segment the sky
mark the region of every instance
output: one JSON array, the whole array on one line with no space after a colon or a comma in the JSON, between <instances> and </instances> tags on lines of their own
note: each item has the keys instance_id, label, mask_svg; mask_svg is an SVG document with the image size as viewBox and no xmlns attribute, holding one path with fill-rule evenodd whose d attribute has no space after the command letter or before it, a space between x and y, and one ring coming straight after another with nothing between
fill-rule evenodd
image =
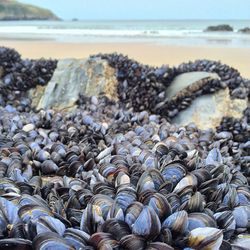
<instances>
[{"instance_id":1,"label":"sky","mask_svg":"<svg viewBox=\"0 0 250 250\"><path fill-rule=\"evenodd\" d=\"M250 0L18 0L21 2L33 4L50 9L62 19L70 19L74 18L83 19L161 19L229 19L246 19L250 20Z\"/></svg>"}]
</instances>

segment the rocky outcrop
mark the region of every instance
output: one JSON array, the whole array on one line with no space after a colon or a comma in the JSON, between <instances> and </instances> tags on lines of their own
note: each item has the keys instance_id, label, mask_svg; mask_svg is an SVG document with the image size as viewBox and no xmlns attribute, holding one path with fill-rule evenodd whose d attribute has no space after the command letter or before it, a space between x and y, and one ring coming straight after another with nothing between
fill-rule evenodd
<instances>
[{"instance_id":1,"label":"rocky outcrop","mask_svg":"<svg viewBox=\"0 0 250 250\"><path fill-rule=\"evenodd\" d=\"M219 79L219 77L216 73L212 73L206 72L199 71L195 72L190 72L181 74L174 78L174 79L168 88L167 87L166 96L168 98L172 98L180 94L180 91L182 91L186 89L187 92L189 88L192 92L193 91L195 87L200 88L203 86L198 86L197 82L198 83L203 79Z\"/></svg>"},{"instance_id":2,"label":"rocky outcrop","mask_svg":"<svg viewBox=\"0 0 250 250\"><path fill-rule=\"evenodd\" d=\"M38 86L34 89L30 90L29 94L32 100L32 106L38 110L41 109L47 109L52 108L56 110L66 110L74 108L78 99L80 94L84 94L86 96L96 96L103 94L112 100L116 101L118 100L117 93L117 82L115 74L115 70L108 65L108 61L98 58L82 59L67 59L59 60L56 69L50 82L45 86Z\"/></svg>"},{"instance_id":3,"label":"rocky outcrop","mask_svg":"<svg viewBox=\"0 0 250 250\"><path fill-rule=\"evenodd\" d=\"M14 0L1 0L0 5L0 20L59 20L59 18L53 13L50 10L34 6L35 5L24 4Z\"/></svg>"},{"instance_id":4,"label":"rocky outcrop","mask_svg":"<svg viewBox=\"0 0 250 250\"><path fill-rule=\"evenodd\" d=\"M229 88L227 87L218 91L214 93L204 94L200 96L191 95L189 94L200 92L212 82L215 81L219 81L220 77L216 73L204 72L190 72L181 74L176 77L175 78L167 89L166 91L166 95L170 103L172 100L176 100L180 101L183 97L184 102L186 97L190 95L192 100L187 107L177 114L172 120L176 124L184 126L190 123L195 123L199 129L205 129L212 128L214 129L221 123L222 118L226 116L236 118L241 118L243 112L247 107L247 99L241 99L231 98Z\"/></svg>"},{"instance_id":5,"label":"rocky outcrop","mask_svg":"<svg viewBox=\"0 0 250 250\"><path fill-rule=\"evenodd\" d=\"M240 33L249 34L250 34L250 27L246 27L237 31Z\"/></svg>"},{"instance_id":6,"label":"rocky outcrop","mask_svg":"<svg viewBox=\"0 0 250 250\"><path fill-rule=\"evenodd\" d=\"M172 121L176 124L185 126L191 123L195 123L199 129L204 129L215 128L220 125L222 118L225 117L241 118L243 116L243 112L247 107L247 99L230 99L229 88L219 90L219 91L213 94L205 95L196 98L188 108L180 112Z\"/></svg>"},{"instance_id":7,"label":"rocky outcrop","mask_svg":"<svg viewBox=\"0 0 250 250\"><path fill-rule=\"evenodd\" d=\"M233 27L230 27L232 26L225 24L221 24L223 25L212 26L208 26L205 30L205 32L211 32L222 31L229 32L234 31Z\"/></svg>"}]
</instances>

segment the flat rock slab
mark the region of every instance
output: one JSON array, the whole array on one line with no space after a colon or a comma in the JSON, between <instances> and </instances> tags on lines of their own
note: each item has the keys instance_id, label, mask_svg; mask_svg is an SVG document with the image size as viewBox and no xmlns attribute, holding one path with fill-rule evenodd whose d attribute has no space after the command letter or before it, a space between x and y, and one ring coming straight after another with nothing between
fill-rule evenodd
<instances>
[{"instance_id":1,"label":"flat rock slab","mask_svg":"<svg viewBox=\"0 0 250 250\"><path fill-rule=\"evenodd\" d=\"M51 80L46 86L38 86L29 92L29 94L32 99L32 106L38 110L41 109L48 109L52 108L56 110L66 110L75 108L75 104L78 99L80 94L87 96L96 96L103 94L112 100L117 100L117 80L115 74L115 69L109 66L107 61L97 57L96 58L84 59L67 59L59 60L55 71Z\"/></svg>"},{"instance_id":2,"label":"flat rock slab","mask_svg":"<svg viewBox=\"0 0 250 250\"><path fill-rule=\"evenodd\" d=\"M180 112L172 121L174 123L183 126L185 126L191 123L195 123L199 129L207 129L211 128L215 129L220 123L223 117L227 116L237 118L242 118L242 113L247 107L247 99L231 99L228 88L217 91L215 94L204 95L199 97L195 99L192 103L187 109Z\"/></svg>"},{"instance_id":3,"label":"flat rock slab","mask_svg":"<svg viewBox=\"0 0 250 250\"><path fill-rule=\"evenodd\" d=\"M206 72L199 71L195 72L190 72L181 74L174 78L174 79L170 85L167 89L166 93L166 97L169 99L176 95L179 92L184 89L200 80L204 79L209 77L215 79L219 79L219 77L216 73L212 73Z\"/></svg>"}]
</instances>

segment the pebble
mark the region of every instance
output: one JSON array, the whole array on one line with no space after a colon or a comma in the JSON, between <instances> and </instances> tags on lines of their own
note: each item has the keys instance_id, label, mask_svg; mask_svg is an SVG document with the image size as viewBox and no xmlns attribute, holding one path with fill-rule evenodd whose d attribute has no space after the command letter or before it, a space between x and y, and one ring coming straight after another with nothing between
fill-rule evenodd
<instances>
[{"instance_id":1,"label":"pebble","mask_svg":"<svg viewBox=\"0 0 250 250\"><path fill-rule=\"evenodd\" d=\"M30 123L31 124L27 124L23 126L22 130L26 132L29 132L35 129L35 125Z\"/></svg>"}]
</instances>

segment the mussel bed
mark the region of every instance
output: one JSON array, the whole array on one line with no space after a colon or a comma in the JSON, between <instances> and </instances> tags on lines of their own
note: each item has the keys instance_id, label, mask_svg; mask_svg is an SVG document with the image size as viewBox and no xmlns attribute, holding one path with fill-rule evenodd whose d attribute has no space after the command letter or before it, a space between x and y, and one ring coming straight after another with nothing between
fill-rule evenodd
<instances>
[{"instance_id":1,"label":"mussel bed","mask_svg":"<svg viewBox=\"0 0 250 250\"><path fill-rule=\"evenodd\" d=\"M246 109L242 119L224 118L217 130L200 130L194 123L182 128L170 123L172 109L167 103L165 114L155 108L162 100L164 90L175 76L183 72L194 71L218 72L222 80L214 83L214 88L206 88L204 92L213 92L227 84L232 96L249 96L249 81L243 79L237 71L225 65L205 60L181 65L176 68L163 67L157 68L142 65L121 55L97 55L108 60L111 66L117 69L119 103L110 102L105 96L95 97L80 97L77 110L70 112L56 112L52 110L33 111L26 91L38 84L45 85L51 77L57 62L53 60L23 60L15 50L0 48L0 67L3 69L0 98L0 249L103 249L167 249L249 249L250 241L250 108ZM172 107L179 107L177 102Z\"/></svg>"}]
</instances>

